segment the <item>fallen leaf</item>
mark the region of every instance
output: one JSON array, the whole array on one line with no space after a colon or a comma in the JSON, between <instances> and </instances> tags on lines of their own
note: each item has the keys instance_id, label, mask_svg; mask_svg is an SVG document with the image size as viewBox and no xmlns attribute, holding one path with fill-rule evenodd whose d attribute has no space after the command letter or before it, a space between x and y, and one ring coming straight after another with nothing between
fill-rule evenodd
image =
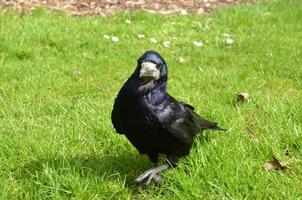
<instances>
[{"instance_id":1,"label":"fallen leaf","mask_svg":"<svg viewBox=\"0 0 302 200\"><path fill-rule=\"evenodd\" d=\"M248 134L253 138L257 138L257 134L250 128L248 126L246 129Z\"/></svg>"},{"instance_id":2,"label":"fallen leaf","mask_svg":"<svg viewBox=\"0 0 302 200\"><path fill-rule=\"evenodd\" d=\"M290 157L290 155L288 147L288 145L285 150L285 155L289 157Z\"/></svg>"},{"instance_id":3,"label":"fallen leaf","mask_svg":"<svg viewBox=\"0 0 302 200\"><path fill-rule=\"evenodd\" d=\"M75 69L73 72L73 76L77 77L81 75L81 71L79 69Z\"/></svg>"},{"instance_id":4,"label":"fallen leaf","mask_svg":"<svg viewBox=\"0 0 302 200\"><path fill-rule=\"evenodd\" d=\"M103 35L104 39L108 39L109 41L110 37L109 35L108 35Z\"/></svg>"},{"instance_id":5,"label":"fallen leaf","mask_svg":"<svg viewBox=\"0 0 302 200\"><path fill-rule=\"evenodd\" d=\"M210 7L211 5L211 3L207 3L206 2L205 7Z\"/></svg>"},{"instance_id":6,"label":"fallen leaf","mask_svg":"<svg viewBox=\"0 0 302 200\"><path fill-rule=\"evenodd\" d=\"M205 71L204 70L202 67L198 66L198 70L201 72Z\"/></svg>"},{"instance_id":7,"label":"fallen leaf","mask_svg":"<svg viewBox=\"0 0 302 200\"><path fill-rule=\"evenodd\" d=\"M230 45L234 43L234 40L230 38L227 38L226 41L226 43Z\"/></svg>"},{"instance_id":8,"label":"fallen leaf","mask_svg":"<svg viewBox=\"0 0 302 200\"><path fill-rule=\"evenodd\" d=\"M204 14L205 12L204 8L200 7L196 12L198 13L196 14Z\"/></svg>"},{"instance_id":9,"label":"fallen leaf","mask_svg":"<svg viewBox=\"0 0 302 200\"><path fill-rule=\"evenodd\" d=\"M150 38L150 42L155 43L159 42L154 38Z\"/></svg>"},{"instance_id":10,"label":"fallen leaf","mask_svg":"<svg viewBox=\"0 0 302 200\"><path fill-rule=\"evenodd\" d=\"M242 93L237 94L236 99L237 102L241 102L249 100L249 94L245 92L240 92Z\"/></svg>"},{"instance_id":11,"label":"fallen leaf","mask_svg":"<svg viewBox=\"0 0 302 200\"><path fill-rule=\"evenodd\" d=\"M204 46L203 45L203 43L198 41L194 41L193 44L198 47Z\"/></svg>"},{"instance_id":12,"label":"fallen leaf","mask_svg":"<svg viewBox=\"0 0 302 200\"><path fill-rule=\"evenodd\" d=\"M185 59L184 58L180 56L179 59L179 63L184 63L185 61Z\"/></svg>"},{"instance_id":13,"label":"fallen leaf","mask_svg":"<svg viewBox=\"0 0 302 200\"><path fill-rule=\"evenodd\" d=\"M168 41L164 41L163 44L163 46L167 48L170 47L170 42Z\"/></svg>"},{"instance_id":14,"label":"fallen leaf","mask_svg":"<svg viewBox=\"0 0 302 200\"><path fill-rule=\"evenodd\" d=\"M288 168L280 162L274 155L272 159L272 160L268 162L263 165L263 168L267 170L275 169L276 170L280 170L282 171Z\"/></svg>"},{"instance_id":15,"label":"fallen leaf","mask_svg":"<svg viewBox=\"0 0 302 200\"><path fill-rule=\"evenodd\" d=\"M182 9L180 12L180 15L187 15L188 13L186 9Z\"/></svg>"},{"instance_id":16,"label":"fallen leaf","mask_svg":"<svg viewBox=\"0 0 302 200\"><path fill-rule=\"evenodd\" d=\"M139 34L137 35L138 39L144 39L145 37L145 35L141 34Z\"/></svg>"},{"instance_id":17,"label":"fallen leaf","mask_svg":"<svg viewBox=\"0 0 302 200\"><path fill-rule=\"evenodd\" d=\"M119 40L120 39L116 36L112 36L111 39L113 42L118 42Z\"/></svg>"},{"instance_id":18,"label":"fallen leaf","mask_svg":"<svg viewBox=\"0 0 302 200\"><path fill-rule=\"evenodd\" d=\"M267 16L268 16L272 14L271 12L266 12L262 15Z\"/></svg>"}]
</instances>

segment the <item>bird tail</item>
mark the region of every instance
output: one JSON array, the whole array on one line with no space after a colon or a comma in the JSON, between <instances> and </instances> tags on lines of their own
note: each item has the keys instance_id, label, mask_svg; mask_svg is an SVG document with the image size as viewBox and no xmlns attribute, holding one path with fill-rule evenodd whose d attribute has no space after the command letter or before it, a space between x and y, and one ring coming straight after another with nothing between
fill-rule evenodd
<instances>
[{"instance_id":1,"label":"bird tail","mask_svg":"<svg viewBox=\"0 0 302 200\"><path fill-rule=\"evenodd\" d=\"M200 130L206 130L208 129L220 131L227 131L227 129L219 127L218 124L218 123L207 120L200 116L196 114L197 115L193 118L195 118L196 122L197 123Z\"/></svg>"},{"instance_id":2,"label":"bird tail","mask_svg":"<svg viewBox=\"0 0 302 200\"><path fill-rule=\"evenodd\" d=\"M218 124L219 123L213 122L212 121L213 125L207 129L210 129L220 131L227 131L227 129L219 127Z\"/></svg>"}]
</instances>

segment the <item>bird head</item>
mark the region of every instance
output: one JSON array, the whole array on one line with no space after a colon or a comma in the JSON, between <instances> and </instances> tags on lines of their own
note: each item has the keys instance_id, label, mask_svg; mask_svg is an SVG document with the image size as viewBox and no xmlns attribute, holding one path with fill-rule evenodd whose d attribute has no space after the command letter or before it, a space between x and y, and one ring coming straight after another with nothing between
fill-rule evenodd
<instances>
[{"instance_id":1,"label":"bird head","mask_svg":"<svg viewBox=\"0 0 302 200\"><path fill-rule=\"evenodd\" d=\"M168 73L166 64L164 60L157 52L153 51L146 51L138 60L138 64L137 68L139 71L139 79L140 79L142 83L156 82L159 81L163 82L167 80L167 77Z\"/></svg>"}]
</instances>

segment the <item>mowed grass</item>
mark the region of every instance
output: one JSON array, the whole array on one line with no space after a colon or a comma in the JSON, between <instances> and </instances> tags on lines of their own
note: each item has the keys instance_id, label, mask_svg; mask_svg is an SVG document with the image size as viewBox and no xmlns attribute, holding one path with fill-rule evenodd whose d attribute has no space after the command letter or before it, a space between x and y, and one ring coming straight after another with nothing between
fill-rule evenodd
<instances>
[{"instance_id":1,"label":"mowed grass","mask_svg":"<svg viewBox=\"0 0 302 200\"><path fill-rule=\"evenodd\" d=\"M108 17L72 17L65 14L38 10L22 17L12 11L0 15L0 199L195 199L302 199L302 85L302 4L299 0L285 1L277 0L265 3L245 4L217 11L205 16L190 15L184 16L168 16L154 15L141 12L118 14ZM169 68L168 91L178 99L192 104L198 113L230 130L226 132L206 132L196 138L190 155L181 160L178 167L163 173L164 181L161 186L154 185L147 188L137 188L132 185L133 179L152 165L145 156L141 156L124 137L115 133L110 117L114 99L120 88L135 68L137 58L149 48L158 51L165 58ZM289 169L282 171L263 169L263 165L275 156ZM249 102L234 104L234 98L238 92L248 92L251 97ZM119 43L104 39L103 34L119 36ZM229 34L235 43L227 44L225 34ZM195 47L193 41L203 41L203 47ZM170 48L163 47L163 41L171 41ZM143 34L147 37L141 40L137 39L137 34ZM153 37L160 41L155 44L148 40ZM184 57L185 63L178 63L179 57ZM124 23L128 18L132 24Z\"/></svg>"}]
</instances>

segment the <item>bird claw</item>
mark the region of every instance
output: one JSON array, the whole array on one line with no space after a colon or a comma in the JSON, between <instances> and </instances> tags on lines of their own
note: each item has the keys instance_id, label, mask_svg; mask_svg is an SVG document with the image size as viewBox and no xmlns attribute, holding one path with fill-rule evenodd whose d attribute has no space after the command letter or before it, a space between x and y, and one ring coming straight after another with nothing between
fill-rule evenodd
<instances>
[{"instance_id":1,"label":"bird claw","mask_svg":"<svg viewBox=\"0 0 302 200\"><path fill-rule=\"evenodd\" d=\"M156 167L154 167L148 170L142 174L137 178L135 179L135 183L138 184L143 184L147 186L148 185L153 181L158 184L160 184L162 181L162 177L158 174L161 172L168 169L171 166L168 164L164 164L164 165Z\"/></svg>"},{"instance_id":2,"label":"bird claw","mask_svg":"<svg viewBox=\"0 0 302 200\"><path fill-rule=\"evenodd\" d=\"M151 168L153 169L148 170L135 179L135 181L133 181L137 184L144 184L146 186L148 185L153 181L158 184L160 184L162 181L162 177L158 174L158 170L157 172L156 168Z\"/></svg>"}]
</instances>

